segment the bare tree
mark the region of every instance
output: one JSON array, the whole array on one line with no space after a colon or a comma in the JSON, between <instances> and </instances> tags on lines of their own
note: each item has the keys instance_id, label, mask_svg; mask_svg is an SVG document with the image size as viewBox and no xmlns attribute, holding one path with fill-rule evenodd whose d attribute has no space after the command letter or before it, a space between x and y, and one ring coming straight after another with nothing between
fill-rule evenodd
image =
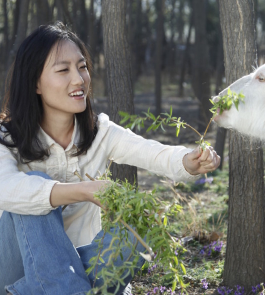
<instances>
[{"instance_id":1,"label":"bare tree","mask_svg":"<svg viewBox=\"0 0 265 295\"><path fill-rule=\"evenodd\" d=\"M48 0L38 0L40 1L36 1L37 19L38 25L40 25L47 24L50 20L51 22L52 17L50 5Z\"/></svg>"},{"instance_id":2,"label":"bare tree","mask_svg":"<svg viewBox=\"0 0 265 295\"><path fill-rule=\"evenodd\" d=\"M202 1L193 0L193 13L195 33L196 34L194 48L193 61L192 82L194 91L196 96L200 102L199 125L198 127L199 131L204 131L212 115L209 109L211 108L211 104L209 100L211 96L210 85L210 62L208 46L207 38L206 23L206 16L207 0L200 0Z\"/></svg>"},{"instance_id":3,"label":"bare tree","mask_svg":"<svg viewBox=\"0 0 265 295\"><path fill-rule=\"evenodd\" d=\"M29 6L30 0L17 0L19 3L16 4L20 6L16 6L16 12L18 12L18 20L17 24L15 18L14 21L14 28L18 30L15 32L14 30L14 35L15 41L14 39L14 44L9 55L8 61L8 65L7 67L9 68L11 64L20 45L25 38L27 33L28 21Z\"/></svg>"},{"instance_id":4,"label":"bare tree","mask_svg":"<svg viewBox=\"0 0 265 295\"><path fill-rule=\"evenodd\" d=\"M227 245L224 272L224 285L231 287L237 284L243 286L249 292L252 286L264 281L265 261L265 217L264 213L265 205L263 175L263 154L261 143L251 138L247 138L234 131L230 133L229 167L229 209L228 226ZM257 55L255 36L255 27L254 4L253 0L243 0L237 1L219 0L221 25L222 29L225 60L225 72L228 85L229 84L246 74L252 71L252 65L256 65Z\"/></svg>"},{"instance_id":5,"label":"bare tree","mask_svg":"<svg viewBox=\"0 0 265 295\"><path fill-rule=\"evenodd\" d=\"M126 38L127 35L126 30L125 15L126 17L126 1L114 0L102 0L103 41L104 45L104 52L107 76L109 108L110 117L114 122L119 123L120 119L121 119L118 113L120 111L125 111L131 114L134 114L133 93L131 71L131 61L129 44ZM132 167L125 165L117 165L115 164L112 171L114 180L116 178L123 180L127 178L132 184L136 179L137 172L136 167Z\"/></svg>"},{"instance_id":6,"label":"bare tree","mask_svg":"<svg viewBox=\"0 0 265 295\"><path fill-rule=\"evenodd\" d=\"M161 79L162 57L162 46L164 30L164 12L165 0L157 0L156 3L157 18L156 25L156 47L155 68L155 97L156 111L156 115L160 114L161 112L161 100L162 96L161 89Z\"/></svg>"}]
</instances>

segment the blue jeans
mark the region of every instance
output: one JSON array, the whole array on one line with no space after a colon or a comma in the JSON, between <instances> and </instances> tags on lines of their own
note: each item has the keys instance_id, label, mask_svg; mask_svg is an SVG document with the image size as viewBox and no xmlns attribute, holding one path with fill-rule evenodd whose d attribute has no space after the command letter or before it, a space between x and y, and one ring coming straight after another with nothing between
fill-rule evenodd
<instances>
[{"instance_id":1,"label":"blue jeans","mask_svg":"<svg viewBox=\"0 0 265 295\"><path fill-rule=\"evenodd\" d=\"M98 240L104 235L102 230L90 244L82 247L75 248L66 234L63 226L62 211L60 207L46 215L35 216L33 215L21 215L13 213L4 212L0 220L0 295L6 294L5 288L9 292L15 295L80 295L85 295L93 286L98 287L104 282L99 279L94 286L93 271L88 277L84 271L89 267L88 260L98 254ZM126 248L123 251L123 261L120 257L114 262L117 266L121 265L130 255L130 249ZM102 252L109 247L110 242L112 238L111 234L106 234L103 241L103 247ZM140 256L135 272L143 265L144 261ZM28 173L48 178L50 177L44 173L36 172ZM143 248L138 242L137 251L144 252ZM125 280L126 284L130 282L133 276L129 275ZM103 258L107 262L108 258L111 253L107 252ZM117 294L121 294L125 287L122 285ZM133 235L129 234L131 240L134 240ZM98 269L98 273L104 265L103 264ZM108 291L113 292L114 288Z\"/></svg>"}]
</instances>

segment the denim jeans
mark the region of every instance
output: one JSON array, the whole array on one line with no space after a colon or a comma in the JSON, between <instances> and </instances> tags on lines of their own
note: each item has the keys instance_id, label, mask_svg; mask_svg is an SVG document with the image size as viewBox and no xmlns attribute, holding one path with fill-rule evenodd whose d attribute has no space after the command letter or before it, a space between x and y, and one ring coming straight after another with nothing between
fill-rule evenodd
<instances>
[{"instance_id":1,"label":"denim jeans","mask_svg":"<svg viewBox=\"0 0 265 295\"><path fill-rule=\"evenodd\" d=\"M89 267L88 260L98 254L98 241L103 235L103 230L98 234L91 244L75 248L66 234L63 226L62 211L60 207L46 215L35 216L33 215L21 215L13 213L4 212L0 220L0 295L6 294L6 290L15 295L81 295L85 295L94 286L99 286L104 282L100 279L94 284L93 271L88 277L84 271ZM129 248L123 248L123 261L120 257L115 261L115 265L119 266L128 258L131 252ZM109 247L110 242L112 238L111 234L105 234L103 242L103 247L102 252ZM49 179L49 176L40 172L30 172L29 174L38 175ZM144 261L140 256L135 272L143 265ZM124 279L126 284L132 279L131 274ZM144 252L143 248L138 242L137 251ZM106 262L111 253L108 251L103 258ZM121 294L126 285L120 287L117 294ZM130 240L134 239L133 235L129 234ZM103 264L99 266L98 273L103 266Z\"/></svg>"}]
</instances>

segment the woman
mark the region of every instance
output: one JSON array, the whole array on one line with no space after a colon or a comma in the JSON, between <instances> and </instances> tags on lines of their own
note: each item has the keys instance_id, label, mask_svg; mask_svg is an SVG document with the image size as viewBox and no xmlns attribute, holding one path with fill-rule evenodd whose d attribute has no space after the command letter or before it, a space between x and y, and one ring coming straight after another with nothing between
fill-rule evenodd
<instances>
[{"instance_id":1,"label":"woman","mask_svg":"<svg viewBox=\"0 0 265 295\"><path fill-rule=\"evenodd\" d=\"M111 158L117 163L129 164L144 168L159 174L165 175L175 180L192 180L199 174L215 170L219 165L220 159L211 148L201 152L199 148L192 150L179 146L174 147L166 146L154 141L144 139L110 121L107 115L103 114L96 116L92 111L89 99L91 92L90 81L91 65L89 56L84 45L77 36L58 22L56 25L41 26L23 41L19 49L14 63L4 108L1 114L0 161L0 207L2 215L0 221L0 295L5 294L5 289L11 294L47 294L51 295L64 294L86 294L93 286L93 274L87 277L85 273L90 258L96 255L97 244L94 239L102 236L100 220L100 203L93 198L94 193L106 186L107 181L81 182L75 174L76 170L83 178L86 172L92 176L105 171L107 161ZM107 235L104 239L104 247L108 247L111 237ZM62 214L61 205L69 205ZM99 279L95 284L99 287L103 282ZM124 287L121 286L118 294L122 294ZM125 253L125 259L130 255ZM131 280L128 276L126 283Z\"/></svg>"}]
</instances>

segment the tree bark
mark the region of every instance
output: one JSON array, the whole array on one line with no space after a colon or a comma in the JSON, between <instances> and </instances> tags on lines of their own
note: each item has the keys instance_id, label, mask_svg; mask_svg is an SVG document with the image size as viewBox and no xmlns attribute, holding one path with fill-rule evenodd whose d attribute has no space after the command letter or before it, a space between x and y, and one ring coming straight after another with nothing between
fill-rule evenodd
<instances>
[{"instance_id":1,"label":"tree bark","mask_svg":"<svg viewBox=\"0 0 265 295\"><path fill-rule=\"evenodd\" d=\"M161 89L161 79L162 57L162 44L163 40L164 22L164 10L165 0L157 0L156 3L157 12L156 31L156 48L155 69L155 99L156 111L156 115L159 115L161 112L161 100L162 96Z\"/></svg>"},{"instance_id":2,"label":"tree bark","mask_svg":"<svg viewBox=\"0 0 265 295\"><path fill-rule=\"evenodd\" d=\"M264 211L265 207L263 173L263 154L261 143L251 138L247 138L232 130L230 135L229 166L229 211L228 224L227 245L224 272L224 285L231 287L237 285L244 286L248 293L252 287L264 281L265 263L265 220ZM225 67L226 78L228 85L237 79L252 71L251 66L255 64L257 58L256 51L254 5L253 0L239 0L241 1L219 0L221 25L224 43Z\"/></svg>"},{"instance_id":3,"label":"tree bark","mask_svg":"<svg viewBox=\"0 0 265 295\"><path fill-rule=\"evenodd\" d=\"M223 158L225 146L225 142L227 130L221 127L218 127L216 135L216 139L215 146L214 148L216 152L221 158L219 169L222 170L223 166Z\"/></svg>"},{"instance_id":4,"label":"tree bark","mask_svg":"<svg viewBox=\"0 0 265 295\"><path fill-rule=\"evenodd\" d=\"M89 45L91 57L93 62L94 62L95 58L94 59L95 53L95 28L94 23L95 25L94 5L94 0L90 0L89 17Z\"/></svg>"},{"instance_id":5,"label":"tree bark","mask_svg":"<svg viewBox=\"0 0 265 295\"><path fill-rule=\"evenodd\" d=\"M193 61L192 82L195 95L199 99L200 103L200 108L198 130L202 132L204 131L209 121L212 116L212 114L209 110L212 106L209 100L211 96L210 85L210 70L209 66L210 62L208 46L207 38L206 25L206 8L207 0L200 0L202 1L193 0L193 12L195 32L194 56Z\"/></svg>"},{"instance_id":6,"label":"tree bark","mask_svg":"<svg viewBox=\"0 0 265 295\"><path fill-rule=\"evenodd\" d=\"M188 35L186 41L184 56L182 61L180 74L179 85L179 90L178 94L181 98L183 96L184 92L183 86L185 79L186 70L188 62L190 49L190 43L191 33L193 25L193 8L191 4L191 8L189 20L189 26Z\"/></svg>"},{"instance_id":7,"label":"tree bark","mask_svg":"<svg viewBox=\"0 0 265 295\"><path fill-rule=\"evenodd\" d=\"M131 71L131 61L129 45L126 36L126 25L125 21L126 11L126 1L114 0L102 0L102 7L103 37L105 61L107 75L108 95L110 119L118 124L121 119L118 113L120 111L125 111L131 114L135 113L134 112L133 93ZM115 180L117 178L121 180L128 179L129 182L134 183L137 179L137 168L124 165L120 165L112 164L112 175Z\"/></svg>"},{"instance_id":8,"label":"tree bark","mask_svg":"<svg viewBox=\"0 0 265 295\"><path fill-rule=\"evenodd\" d=\"M51 11L48 0L38 0L40 1L36 1L37 19L38 25L43 25L48 23L51 19Z\"/></svg>"},{"instance_id":9,"label":"tree bark","mask_svg":"<svg viewBox=\"0 0 265 295\"><path fill-rule=\"evenodd\" d=\"M19 1L19 11L16 36L14 42L14 44L9 56L8 61L8 68L9 68L13 61L15 57L17 51L20 45L25 38L26 37L28 22L28 18L29 6L30 0L16 0Z\"/></svg>"}]
</instances>

